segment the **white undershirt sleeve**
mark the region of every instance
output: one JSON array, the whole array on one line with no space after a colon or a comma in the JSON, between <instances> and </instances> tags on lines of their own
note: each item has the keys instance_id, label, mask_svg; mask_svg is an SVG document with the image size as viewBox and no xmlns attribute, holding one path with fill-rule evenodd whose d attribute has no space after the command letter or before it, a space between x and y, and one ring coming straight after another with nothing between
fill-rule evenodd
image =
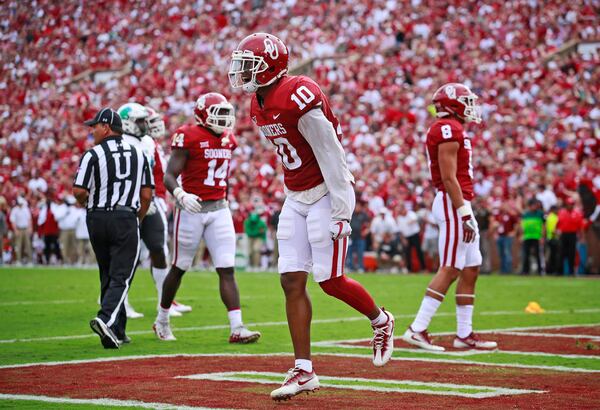
<instances>
[{"instance_id":1,"label":"white undershirt sleeve","mask_svg":"<svg viewBox=\"0 0 600 410\"><path fill-rule=\"evenodd\" d=\"M332 124L325 116L321 109L312 109L300 118L298 124L298 129L311 147L318 163L326 186L330 194L332 207L332 220L351 220L354 200L349 197L354 194L352 186L354 178L348 168L345 153Z\"/></svg>"}]
</instances>

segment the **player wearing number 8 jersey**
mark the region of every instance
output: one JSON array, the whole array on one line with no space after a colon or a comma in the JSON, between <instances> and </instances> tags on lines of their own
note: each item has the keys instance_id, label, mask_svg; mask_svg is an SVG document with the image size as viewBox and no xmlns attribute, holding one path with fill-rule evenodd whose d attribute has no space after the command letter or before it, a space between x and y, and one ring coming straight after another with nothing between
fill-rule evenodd
<instances>
[{"instance_id":1,"label":"player wearing number 8 jersey","mask_svg":"<svg viewBox=\"0 0 600 410\"><path fill-rule=\"evenodd\" d=\"M222 94L209 93L200 97L196 102L195 115L195 124L187 124L177 129L172 139L172 154L167 166L164 179L166 188L173 194L177 202L174 226L174 253L172 266L164 282L161 304L158 315L153 327L158 338L162 340L175 340L170 327L168 313L185 271L189 269L202 239L204 239L219 277L221 298L227 308L231 330L229 343L251 343L259 339L261 333L248 330L243 324L238 290L234 275L235 241L235 233L231 214L226 200L229 166L232 154L237 144L232 132L235 119L233 107ZM176 180L181 175L181 187Z\"/></svg>"},{"instance_id":2,"label":"player wearing number 8 jersey","mask_svg":"<svg viewBox=\"0 0 600 410\"><path fill-rule=\"evenodd\" d=\"M495 342L483 341L474 334L472 328L472 318L475 294L475 286L482 260L479 248L479 235L476 221L470 203L474 196L473 189L472 151L471 142L462 125L467 122L480 122L479 108L476 104L477 97L465 84L449 83L438 89L432 96L438 118L428 131L426 143L432 182L438 191L433 204L432 211L440 229L439 243L440 268L429 284L420 308L414 321L402 337L406 342L428 350L443 351L445 348L433 344L428 335L427 328L433 316L442 302L451 284L457 279L456 300L457 334L453 344L455 348L493 349L497 346Z\"/></svg>"},{"instance_id":3,"label":"player wearing number 8 jersey","mask_svg":"<svg viewBox=\"0 0 600 410\"><path fill-rule=\"evenodd\" d=\"M285 190L287 197L280 215L277 234L280 255L278 262L281 284L286 297L286 312L296 360L282 386L271 393L271 397L276 400L287 399L303 391L314 391L320 386L312 365L310 351L310 339L311 303L306 290L307 274L312 271L314 279L326 293L345 302L370 319L374 333L373 346L374 350L373 363L377 366L383 366L392 356L394 317L377 306L368 292L357 282L344 276L344 268L348 237L352 231L349 224L355 204L355 196L352 185L354 179L348 168L341 143L342 133L337 119L332 111L328 100L317 84L308 77L287 75L288 61L288 49L278 37L264 33L257 33L244 38L233 53L229 74L231 86L252 94L251 115L261 134L274 145L283 165Z\"/></svg>"}]
</instances>

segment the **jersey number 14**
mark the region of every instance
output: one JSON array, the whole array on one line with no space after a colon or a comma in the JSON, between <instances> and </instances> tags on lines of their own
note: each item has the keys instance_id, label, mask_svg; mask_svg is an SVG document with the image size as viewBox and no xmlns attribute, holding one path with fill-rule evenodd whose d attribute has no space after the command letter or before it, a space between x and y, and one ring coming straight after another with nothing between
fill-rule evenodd
<instances>
[{"instance_id":1,"label":"jersey number 14","mask_svg":"<svg viewBox=\"0 0 600 410\"><path fill-rule=\"evenodd\" d=\"M205 185L210 186L215 186L216 182L215 179L220 179L219 184L220 187L225 187L226 183L225 179L227 178L228 170L229 160L225 160L217 169L218 159L214 159L208 162L208 173L207 178L203 181Z\"/></svg>"}]
</instances>

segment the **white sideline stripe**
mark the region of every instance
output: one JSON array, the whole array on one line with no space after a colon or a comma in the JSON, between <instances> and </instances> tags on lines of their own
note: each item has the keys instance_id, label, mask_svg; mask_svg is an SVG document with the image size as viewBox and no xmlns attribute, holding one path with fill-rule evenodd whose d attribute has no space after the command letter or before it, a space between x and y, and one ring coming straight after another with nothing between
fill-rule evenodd
<instances>
[{"instance_id":1,"label":"white sideline stripe","mask_svg":"<svg viewBox=\"0 0 600 410\"><path fill-rule=\"evenodd\" d=\"M413 348L404 348L394 347L394 351L419 354L430 354L444 356L449 356L464 357L495 353L524 356L553 357L557 357L567 359L585 359L600 360L600 356L573 354L557 354L541 352L514 351L497 349L487 350L476 350L474 349L462 351L428 351L423 349ZM345 344L342 342L318 342L313 344L313 346L349 349L370 349L370 346L360 346Z\"/></svg>"},{"instance_id":2,"label":"white sideline stripe","mask_svg":"<svg viewBox=\"0 0 600 410\"><path fill-rule=\"evenodd\" d=\"M19 343L82 339L86 338L97 337L94 333L82 335L50 336L46 337L6 339L0 339L0 344L5 343ZM205 326L178 328L173 327L173 331L182 332L212 330L229 329L229 325L209 325ZM486 333L504 330L510 331L522 329L526 330L581 326L597 326L600 324L590 324L592 325L545 326L539 327L515 328L499 329L479 331L478 333ZM317 319L312 321L312 324L319 324L336 323L346 321L360 321L367 320L362 316L358 317L353 317L328 319ZM576 314L580 314L600 312L600 309L583 309L547 311L545 314L563 314L567 313ZM491 315L520 315L525 313L519 311L489 311L476 313L475 316L480 315L484 316ZM287 321L279 321L275 322L263 322L249 323L246 325L255 327L262 326L287 326ZM153 334L153 330L126 332L130 335L138 335ZM439 317L455 316L455 312L440 312L435 315ZM415 314L394 314L395 318L414 318ZM450 335L454 332L448 332L446 333L440 333L435 335Z\"/></svg>"},{"instance_id":3,"label":"white sideline stripe","mask_svg":"<svg viewBox=\"0 0 600 410\"><path fill-rule=\"evenodd\" d=\"M320 375L319 380L320 386L325 387L363 391L389 392L410 393L451 396L455 396L471 398L485 398L496 397L506 395L513 395L537 393L545 393L548 391L538 390L531 390L461 384L429 382L406 380L355 378L328 376ZM185 376L176 376L179 378L197 380L228 381L279 385L281 382L270 379L249 378L239 377L238 375L262 376L284 378L286 375L282 373L250 371L240 371L238 372L227 372L196 374ZM487 391L476 393L469 393L450 390L444 391L436 390L414 389L399 387L388 387L368 385L348 385L328 383L326 381L339 381L390 384L402 384L412 386L417 386L435 388L462 389L487 390Z\"/></svg>"},{"instance_id":4,"label":"white sideline stripe","mask_svg":"<svg viewBox=\"0 0 600 410\"><path fill-rule=\"evenodd\" d=\"M180 409L184 410L193 409L206 409L217 410L216 408L196 407L178 405L165 403L147 402L132 400L123 400L103 398L99 399L83 399L60 397L54 397L38 395L1 394L0 395L0 400L14 400L37 401L51 403L78 404L86 404L102 406L127 407L134 407L165 410L170 409Z\"/></svg>"},{"instance_id":5,"label":"white sideline stripe","mask_svg":"<svg viewBox=\"0 0 600 410\"><path fill-rule=\"evenodd\" d=\"M91 299L72 299L70 300L60 300L38 301L22 301L4 302L0 302L0 307L7 306L35 305L56 304L54 305L68 304L72 304L93 303L97 304L97 300ZM137 298L129 301L131 302L137 302L156 301L158 297Z\"/></svg>"},{"instance_id":6,"label":"white sideline stripe","mask_svg":"<svg viewBox=\"0 0 600 410\"><path fill-rule=\"evenodd\" d=\"M393 357L389 360L398 361L421 362L461 364L476 365L491 367L520 368L529 369L533 369L579 373L600 373L600 370L593 370L581 368L575 368L563 366L530 365L511 363L494 363L463 360L448 359L426 358L418 358L414 357L410 358ZM343 357L347 357L362 358L372 360L372 354L365 355L359 354L335 353L318 353L318 355L327 355Z\"/></svg>"},{"instance_id":7,"label":"white sideline stripe","mask_svg":"<svg viewBox=\"0 0 600 410\"><path fill-rule=\"evenodd\" d=\"M94 363L161 358L190 357L188 358L203 357L276 357L294 356L290 353L282 352L277 353L251 354L236 353L190 354L168 354L138 355L115 357L110 357L64 361L38 362L21 364L5 365L0 366L0 370L5 369L44 366L73 365L75 364ZM391 360L402 361L440 363L467 364L494 367L537 369L566 372L585 373L600 373L600 370L594 370L561 366L527 365L523 364L503 363L503 364L463 360L428 358L417 357L405 358L392 357ZM327 353L321 352L319 353L314 353L313 356L334 356L356 358L362 358L372 360L372 354Z\"/></svg>"},{"instance_id":8,"label":"white sideline stripe","mask_svg":"<svg viewBox=\"0 0 600 410\"><path fill-rule=\"evenodd\" d=\"M507 331L494 332L498 334L518 336L541 337L564 338L587 339L595 340L596 341L600 341L600 336L594 335L576 334L554 333L541 333L529 332Z\"/></svg>"}]
</instances>

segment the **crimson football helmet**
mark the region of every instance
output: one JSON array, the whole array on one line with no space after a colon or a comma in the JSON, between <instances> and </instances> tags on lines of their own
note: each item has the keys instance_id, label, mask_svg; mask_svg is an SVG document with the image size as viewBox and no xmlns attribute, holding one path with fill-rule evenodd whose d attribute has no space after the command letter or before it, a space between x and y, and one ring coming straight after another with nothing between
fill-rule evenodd
<instances>
[{"instance_id":1,"label":"crimson football helmet","mask_svg":"<svg viewBox=\"0 0 600 410\"><path fill-rule=\"evenodd\" d=\"M161 138L165 135L166 131L165 123L161 115L157 111L150 107L146 105L147 112L148 110L149 115L146 119L149 134L152 138L157 139Z\"/></svg>"},{"instance_id":2,"label":"crimson football helmet","mask_svg":"<svg viewBox=\"0 0 600 410\"><path fill-rule=\"evenodd\" d=\"M255 33L248 36L241 41L236 49L232 54L231 65L228 74L231 86L234 88L242 87L245 92L250 93L256 92L261 87L268 86L288 72L288 50L284 43L277 37L266 33Z\"/></svg>"},{"instance_id":3,"label":"crimson football helmet","mask_svg":"<svg viewBox=\"0 0 600 410\"><path fill-rule=\"evenodd\" d=\"M221 94L213 92L202 95L198 98L194 110L194 114L197 124L209 128L217 134L221 134L234 128L235 120L234 106Z\"/></svg>"},{"instance_id":4,"label":"crimson football helmet","mask_svg":"<svg viewBox=\"0 0 600 410\"><path fill-rule=\"evenodd\" d=\"M478 97L465 85L460 83L448 83L439 88L433 95L432 100L436 109L438 117L453 115L461 119L466 122L471 122L480 123L482 119L481 117L480 108L477 104Z\"/></svg>"}]
</instances>

